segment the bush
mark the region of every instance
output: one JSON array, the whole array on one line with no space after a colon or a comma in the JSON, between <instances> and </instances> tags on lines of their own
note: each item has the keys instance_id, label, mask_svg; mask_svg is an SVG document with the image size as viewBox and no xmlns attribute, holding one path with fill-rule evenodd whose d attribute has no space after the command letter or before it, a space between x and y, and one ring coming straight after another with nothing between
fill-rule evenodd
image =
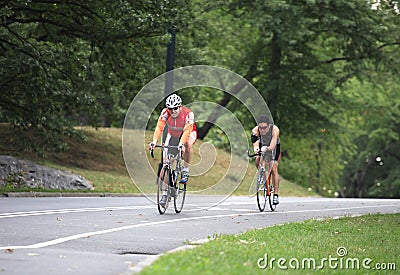
<instances>
[{"instance_id":1,"label":"bush","mask_svg":"<svg viewBox=\"0 0 400 275\"><path fill-rule=\"evenodd\" d=\"M286 179L293 182L305 187L309 187L312 186L312 181L311 183L309 175L310 173L310 169L303 163L297 160L293 159L282 159L281 163L279 166L279 173Z\"/></svg>"}]
</instances>

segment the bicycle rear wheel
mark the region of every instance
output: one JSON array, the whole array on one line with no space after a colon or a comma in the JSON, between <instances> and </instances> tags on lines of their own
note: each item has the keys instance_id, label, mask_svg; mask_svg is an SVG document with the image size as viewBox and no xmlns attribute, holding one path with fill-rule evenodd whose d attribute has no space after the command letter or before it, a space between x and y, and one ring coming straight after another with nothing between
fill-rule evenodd
<instances>
[{"instance_id":1,"label":"bicycle rear wheel","mask_svg":"<svg viewBox=\"0 0 400 275\"><path fill-rule=\"evenodd\" d=\"M275 211L277 205L275 204L273 204L273 196L274 192L273 187L273 176L271 172L267 181L267 183L269 191L268 200L269 200L269 204L271 211Z\"/></svg>"},{"instance_id":2,"label":"bicycle rear wheel","mask_svg":"<svg viewBox=\"0 0 400 275\"><path fill-rule=\"evenodd\" d=\"M157 192L157 202L158 210L160 214L164 214L168 206L170 199L170 194L169 190L170 186L169 187L170 180L169 169L163 168L160 173L157 184L158 185ZM167 195L165 205L160 205L160 201L164 192L165 190Z\"/></svg>"},{"instance_id":3,"label":"bicycle rear wheel","mask_svg":"<svg viewBox=\"0 0 400 275\"><path fill-rule=\"evenodd\" d=\"M259 169L257 173L257 180L256 184L257 190L257 202L260 212L263 212L265 208L266 204L267 197L266 196L265 176L265 170Z\"/></svg>"},{"instance_id":4,"label":"bicycle rear wheel","mask_svg":"<svg viewBox=\"0 0 400 275\"><path fill-rule=\"evenodd\" d=\"M185 184L178 182L177 185L178 189L177 187L176 193L174 199L174 205L175 211L176 213L180 213L182 211L185 200L186 192L186 184Z\"/></svg>"}]
</instances>

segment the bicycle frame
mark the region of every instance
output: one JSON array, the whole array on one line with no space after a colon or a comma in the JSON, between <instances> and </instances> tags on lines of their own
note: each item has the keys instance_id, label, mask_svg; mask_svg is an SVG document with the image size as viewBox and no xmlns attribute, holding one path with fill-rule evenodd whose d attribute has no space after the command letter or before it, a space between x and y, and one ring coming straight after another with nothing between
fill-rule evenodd
<instances>
[{"instance_id":1,"label":"bicycle frame","mask_svg":"<svg viewBox=\"0 0 400 275\"><path fill-rule=\"evenodd\" d=\"M256 186L257 200L258 208L262 213L265 209L267 198L268 200L271 211L274 211L276 209L276 205L274 205L272 200L273 192L272 168L273 164L273 160L267 162L264 158L264 152L260 152L253 154L249 154L249 150L247 153L249 157L255 157L260 156L261 158L258 169L257 174L257 182ZM267 165L268 165L268 169L265 169Z\"/></svg>"},{"instance_id":2,"label":"bicycle frame","mask_svg":"<svg viewBox=\"0 0 400 275\"><path fill-rule=\"evenodd\" d=\"M265 173L266 171L266 170L265 167L268 166L268 170L266 174L267 175L265 183L265 187L267 191L267 196L270 196L271 194L271 190L270 185L269 183L271 182L272 168L273 164L272 161L266 162L268 161L261 159L262 164L260 164L261 167L265 169ZM261 155L262 157L262 154Z\"/></svg>"},{"instance_id":3,"label":"bicycle frame","mask_svg":"<svg viewBox=\"0 0 400 275\"><path fill-rule=\"evenodd\" d=\"M181 148L177 146L165 145L157 145L156 148L162 148L164 156L164 162L157 176L157 184L158 188L157 193L158 209L160 214L164 214L167 208L168 208L169 202L172 197L174 198L174 207L176 213L180 213L183 207L185 199L186 191L186 185L178 181L178 178L181 173L182 152ZM166 191L167 197L165 205L160 204L161 193L165 193ZM177 155L170 154L168 149L178 149ZM153 150L150 151L152 157L154 158ZM176 161L175 168L173 168L174 164L173 161Z\"/></svg>"}]
</instances>

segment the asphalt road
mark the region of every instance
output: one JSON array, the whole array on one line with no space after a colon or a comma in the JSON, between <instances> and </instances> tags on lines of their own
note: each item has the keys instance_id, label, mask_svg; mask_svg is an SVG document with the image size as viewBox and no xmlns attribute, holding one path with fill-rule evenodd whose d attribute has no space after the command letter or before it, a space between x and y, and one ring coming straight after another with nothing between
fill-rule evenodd
<instances>
[{"instance_id":1,"label":"asphalt road","mask_svg":"<svg viewBox=\"0 0 400 275\"><path fill-rule=\"evenodd\" d=\"M235 234L256 228L310 219L359 215L370 213L400 213L400 200L303 198L282 198L276 212L258 212L255 198L241 197L232 197L210 208L210 197L188 196L184 209L181 214L175 214L172 209L163 215L158 214L157 207L144 197L64 197L42 198L0 198L0 274L133 274L164 252L189 245L194 245L219 234Z\"/></svg>"}]
</instances>

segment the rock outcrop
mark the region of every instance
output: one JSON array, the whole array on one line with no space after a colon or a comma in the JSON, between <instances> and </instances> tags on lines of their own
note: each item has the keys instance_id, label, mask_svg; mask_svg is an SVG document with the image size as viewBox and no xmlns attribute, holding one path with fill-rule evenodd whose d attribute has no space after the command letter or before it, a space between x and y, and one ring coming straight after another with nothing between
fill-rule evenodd
<instances>
[{"instance_id":1,"label":"rock outcrop","mask_svg":"<svg viewBox=\"0 0 400 275\"><path fill-rule=\"evenodd\" d=\"M81 176L65 171L58 170L51 168L39 165L27 160L20 160L10 156L0 155L0 187L4 187L6 185L12 185L12 187L53 189L58 190L92 190L94 189L91 183Z\"/></svg>"}]
</instances>

